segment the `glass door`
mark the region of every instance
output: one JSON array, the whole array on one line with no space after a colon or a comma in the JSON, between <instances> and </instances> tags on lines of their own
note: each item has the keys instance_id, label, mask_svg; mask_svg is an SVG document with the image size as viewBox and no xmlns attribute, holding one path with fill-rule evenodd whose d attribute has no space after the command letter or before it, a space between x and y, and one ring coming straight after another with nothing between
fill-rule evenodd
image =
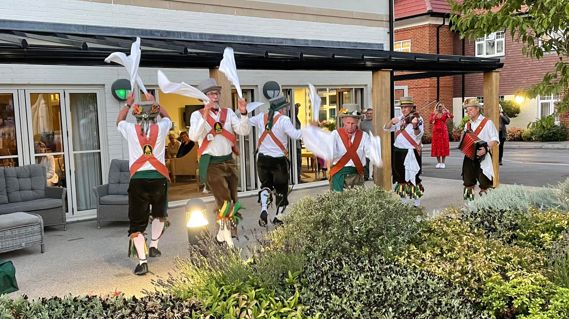
<instances>
[{"instance_id":1,"label":"glass door","mask_svg":"<svg viewBox=\"0 0 569 319\"><path fill-rule=\"evenodd\" d=\"M62 90L25 90L27 122L29 144L30 162L42 165L46 168L47 176L47 184L50 186L63 186L66 180L69 180L68 172L65 170L67 159L65 152L68 148L66 136L67 129L64 105L64 95ZM68 211L72 213L72 195L68 190Z\"/></svg>"},{"instance_id":2,"label":"glass door","mask_svg":"<svg viewBox=\"0 0 569 319\"><path fill-rule=\"evenodd\" d=\"M13 167L17 166L22 162L21 141L20 129L18 97L17 91L0 91L0 167Z\"/></svg>"},{"instance_id":3,"label":"glass door","mask_svg":"<svg viewBox=\"0 0 569 319\"><path fill-rule=\"evenodd\" d=\"M240 155L237 161L239 176L239 182L238 191L254 190L257 189L256 162L256 143L255 145L256 137L256 132L253 127L248 135L246 136L237 135L237 142L240 154ZM244 99L248 102L254 101L254 90L250 89L243 89L242 91ZM238 97L236 90L232 90L232 103L234 112L236 110ZM256 110L250 115L254 117Z\"/></svg>"},{"instance_id":4,"label":"glass door","mask_svg":"<svg viewBox=\"0 0 569 319\"><path fill-rule=\"evenodd\" d=\"M68 135L69 153L70 169L68 173L70 179L67 188L71 190L71 196L73 200L73 212L84 211L96 208L96 202L92 192L93 187L97 186L102 184L101 151L98 104L99 93L91 91L67 90L66 93L66 103L68 118Z\"/></svg>"}]
</instances>

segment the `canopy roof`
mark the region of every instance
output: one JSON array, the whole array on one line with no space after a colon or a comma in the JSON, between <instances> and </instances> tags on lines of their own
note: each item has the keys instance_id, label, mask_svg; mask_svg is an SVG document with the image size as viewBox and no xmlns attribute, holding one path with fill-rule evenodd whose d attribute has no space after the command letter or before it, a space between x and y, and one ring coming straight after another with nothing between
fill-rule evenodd
<instances>
[{"instance_id":1,"label":"canopy roof","mask_svg":"<svg viewBox=\"0 0 569 319\"><path fill-rule=\"evenodd\" d=\"M129 52L131 44L137 36L141 38L142 54L141 67L186 68L217 68L222 57L225 46L231 46L234 50L238 69L293 70L323 70L356 71L391 69L395 71L409 71L414 73L398 76L398 79L410 79L478 72L485 72L501 68L502 64L499 59L444 55L409 53L384 51L383 44L274 38L182 32L49 23L0 20L0 63L48 64L100 66L110 66L103 61L106 56L115 51Z\"/></svg>"}]
</instances>

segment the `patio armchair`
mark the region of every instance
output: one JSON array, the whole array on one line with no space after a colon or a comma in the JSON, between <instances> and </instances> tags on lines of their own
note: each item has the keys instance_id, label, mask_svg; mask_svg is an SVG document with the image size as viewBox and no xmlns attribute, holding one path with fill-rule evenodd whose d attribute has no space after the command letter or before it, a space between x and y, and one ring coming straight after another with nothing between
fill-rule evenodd
<instances>
[{"instance_id":1,"label":"patio armchair","mask_svg":"<svg viewBox=\"0 0 569 319\"><path fill-rule=\"evenodd\" d=\"M113 159L110 164L108 180L108 184L97 186L92 189L96 198L97 206L97 227L100 228L102 222L121 221L129 221L128 214L128 189L130 180L129 161L125 160Z\"/></svg>"}]
</instances>

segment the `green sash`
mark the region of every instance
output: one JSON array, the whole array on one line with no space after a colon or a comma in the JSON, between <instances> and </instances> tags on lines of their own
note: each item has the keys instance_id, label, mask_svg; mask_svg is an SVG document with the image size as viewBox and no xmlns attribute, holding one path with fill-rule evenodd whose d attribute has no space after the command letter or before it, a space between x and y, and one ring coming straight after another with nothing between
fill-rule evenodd
<instances>
[{"instance_id":1,"label":"green sash","mask_svg":"<svg viewBox=\"0 0 569 319\"><path fill-rule=\"evenodd\" d=\"M344 188L345 179L346 175L353 174L357 174L357 171L355 167L351 166L345 166L332 177L331 181L331 185L332 191L342 192Z\"/></svg>"},{"instance_id":2,"label":"green sash","mask_svg":"<svg viewBox=\"0 0 569 319\"><path fill-rule=\"evenodd\" d=\"M232 155L231 153L225 156L213 156L208 154L204 154L200 156L199 163L199 178L201 183L203 184L207 183L207 174L208 168L210 164L222 163L232 159Z\"/></svg>"}]
</instances>

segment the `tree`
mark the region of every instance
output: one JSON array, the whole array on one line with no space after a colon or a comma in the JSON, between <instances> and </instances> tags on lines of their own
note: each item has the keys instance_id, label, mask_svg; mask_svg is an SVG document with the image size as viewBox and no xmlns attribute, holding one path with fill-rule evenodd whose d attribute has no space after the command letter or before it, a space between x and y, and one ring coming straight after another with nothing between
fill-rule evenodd
<instances>
[{"instance_id":1,"label":"tree","mask_svg":"<svg viewBox=\"0 0 569 319\"><path fill-rule=\"evenodd\" d=\"M526 56L537 59L541 59L545 53L552 52L558 56L558 60L552 70L544 75L542 82L536 84L528 89L528 94L533 97L539 95L562 94L562 100L559 104L559 111L567 111L569 104L569 66L564 57L569 58L569 2L561 0L449 0L452 7L451 19L454 30L459 32L462 38L474 39L498 31L504 31L510 34L513 39L524 44L523 52Z\"/></svg>"}]
</instances>

